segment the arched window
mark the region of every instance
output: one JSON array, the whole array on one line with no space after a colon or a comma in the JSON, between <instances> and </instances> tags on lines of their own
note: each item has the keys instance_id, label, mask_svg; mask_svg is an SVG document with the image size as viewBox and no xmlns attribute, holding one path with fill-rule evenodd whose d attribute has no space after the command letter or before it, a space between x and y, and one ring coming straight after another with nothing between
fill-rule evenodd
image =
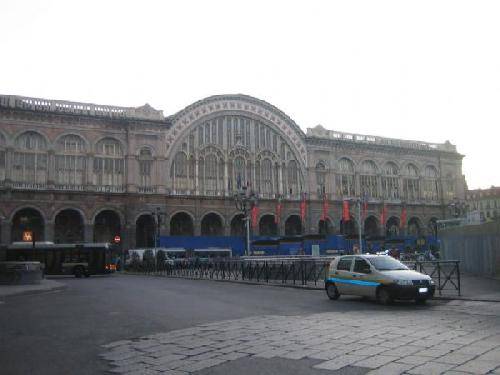
<instances>
[{"instance_id":1,"label":"arched window","mask_svg":"<svg viewBox=\"0 0 500 375\"><path fill-rule=\"evenodd\" d=\"M408 164L404 171L403 186L403 190L404 198L409 201L415 201L419 199L420 195L419 191L420 189L418 169L412 164Z\"/></svg>"},{"instance_id":2,"label":"arched window","mask_svg":"<svg viewBox=\"0 0 500 375\"><path fill-rule=\"evenodd\" d=\"M338 168L338 172L336 176L336 192L338 197L344 197L355 196L354 164L347 158L343 158L339 160Z\"/></svg>"},{"instance_id":3,"label":"arched window","mask_svg":"<svg viewBox=\"0 0 500 375\"><path fill-rule=\"evenodd\" d=\"M94 171L94 183L98 190L111 191L123 191L124 187L125 173L125 164L122 147L118 141L112 138L105 138L98 142L96 148L96 154L94 158L93 173Z\"/></svg>"},{"instance_id":4,"label":"arched window","mask_svg":"<svg viewBox=\"0 0 500 375\"><path fill-rule=\"evenodd\" d=\"M400 199L399 176L399 170L396 164L392 162L387 162L384 167L383 172L381 179L382 194L384 199Z\"/></svg>"},{"instance_id":5,"label":"arched window","mask_svg":"<svg viewBox=\"0 0 500 375\"><path fill-rule=\"evenodd\" d=\"M4 136L0 132L0 182L3 182L5 179L6 173L5 175L6 165L6 142Z\"/></svg>"},{"instance_id":6,"label":"arched window","mask_svg":"<svg viewBox=\"0 0 500 375\"><path fill-rule=\"evenodd\" d=\"M446 176L444 183L445 198L448 202L454 199L456 195L455 194L455 181L453 175L449 172Z\"/></svg>"},{"instance_id":7,"label":"arched window","mask_svg":"<svg viewBox=\"0 0 500 375\"><path fill-rule=\"evenodd\" d=\"M323 162L319 162L316 166L316 177L317 193L319 198L321 198L326 192L326 168Z\"/></svg>"},{"instance_id":8,"label":"arched window","mask_svg":"<svg viewBox=\"0 0 500 375\"><path fill-rule=\"evenodd\" d=\"M86 171L86 158L85 156L86 148L84 140L79 135L66 135L59 139L56 145L56 149L57 153L55 158L56 180L56 184L58 188L67 189L82 189L85 183Z\"/></svg>"},{"instance_id":9,"label":"arched window","mask_svg":"<svg viewBox=\"0 0 500 375\"><path fill-rule=\"evenodd\" d=\"M378 189L378 185L377 168L374 162L370 160L366 160L361 165L360 182L361 194L369 198L379 198Z\"/></svg>"},{"instance_id":10,"label":"arched window","mask_svg":"<svg viewBox=\"0 0 500 375\"><path fill-rule=\"evenodd\" d=\"M153 188L151 179L151 175L153 166L153 156L151 150L147 148L141 148L138 159L139 169L139 179L140 177L139 186L139 192L152 192Z\"/></svg>"},{"instance_id":11,"label":"arched window","mask_svg":"<svg viewBox=\"0 0 500 375\"><path fill-rule=\"evenodd\" d=\"M203 175L205 180L199 186L204 189L206 195L217 195L218 191L218 188L222 189L222 187L218 187L218 170L217 165L218 167L218 161L216 155L210 153L205 159L204 167L205 169Z\"/></svg>"},{"instance_id":12,"label":"arched window","mask_svg":"<svg viewBox=\"0 0 500 375\"><path fill-rule=\"evenodd\" d=\"M242 157L236 157L234 160L234 172L233 183L237 190L242 189L245 185L246 187L246 167L245 169L246 164L245 159Z\"/></svg>"},{"instance_id":13,"label":"arched window","mask_svg":"<svg viewBox=\"0 0 500 375\"><path fill-rule=\"evenodd\" d=\"M188 188L188 164L187 155L181 151L176 154L173 162L171 168L171 178L173 182L173 188L176 193L180 194L185 193Z\"/></svg>"},{"instance_id":14,"label":"arched window","mask_svg":"<svg viewBox=\"0 0 500 375\"><path fill-rule=\"evenodd\" d=\"M423 195L425 200L432 201L438 201L438 174L436 168L432 166L427 166L425 169L423 188Z\"/></svg>"},{"instance_id":15,"label":"arched window","mask_svg":"<svg viewBox=\"0 0 500 375\"><path fill-rule=\"evenodd\" d=\"M13 180L16 186L22 187L37 188L45 187L47 180L47 167L48 162L47 147L46 140L39 134L31 131L21 134L16 140L16 151L14 152L13 169Z\"/></svg>"},{"instance_id":16,"label":"arched window","mask_svg":"<svg viewBox=\"0 0 500 375\"><path fill-rule=\"evenodd\" d=\"M298 179L298 170L297 163L295 160L291 160L288 164L287 173L287 185L288 191L290 195L297 195L301 193L299 190Z\"/></svg>"},{"instance_id":17,"label":"arched window","mask_svg":"<svg viewBox=\"0 0 500 375\"><path fill-rule=\"evenodd\" d=\"M262 160L261 169L261 176L262 192L264 195L264 197L269 197L272 195L273 191L273 185L272 181L273 177L272 168L272 164L271 160L267 159Z\"/></svg>"}]
</instances>

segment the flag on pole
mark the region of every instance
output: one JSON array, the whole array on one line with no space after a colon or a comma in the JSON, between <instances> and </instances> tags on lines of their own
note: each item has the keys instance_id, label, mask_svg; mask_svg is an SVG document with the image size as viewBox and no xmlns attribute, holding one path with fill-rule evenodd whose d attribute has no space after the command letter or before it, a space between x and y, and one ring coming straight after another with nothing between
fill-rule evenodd
<instances>
[{"instance_id":1,"label":"flag on pole","mask_svg":"<svg viewBox=\"0 0 500 375\"><path fill-rule=\"evenodd\" d=\"M281 200L278 200L278 202L276 206L275 219L275 224L279 224L280 222L281 217L282 205Z\"/></svg>"},{"instance_id":2,"label":"flag on pole","mask_svg":"<svg viewBox=\"0 0 500 375\"><path fill-rule=\"evenodd\" d=\"M329 201L326 194L324 194L323 197L323 204L322 211L321 220L325 221L328 219L329 215L328 216L329 206Z\"/></svg>"},{"instance_id":3,"label":"flag on pole","mask_svg":"<svg viewBox=\"0 0 500 375\"><path fill-rule=\"evenodd\" d=\"M380 219L381 224L384 228L385 227L385 223L387 214L387 208L385 203L383 203Z\"/></svg>"},{"instance_id":4,"label":"flag on pole","mask_svg":"<svg viewBox=\"0 0 500 375\"><path fill-rule=\"evenodd\" d=\"M257 221L259 212L259 207L254 203L251 209L251 221L252 229L256 229L257 225Z\"/></svg>"},{"instance_id":5,"label":"flag on pole","mask_svg":"<svg viewBox=\"0 0 500 375\"><path fill-rule=\"evenodd\" d=\"M350 219L349 205L349 201L345 200L346 201L343 201L342 219L342 221L346 222L351 220Z\"/></svg>"},{"instance_id":6,"label":"flag on pole","mask_svg":"<svg viewBox=\"0 0 500 375\"><path fill-rule=\"evenodd\" d=\"M302 200L300 203L300 215L302 222L304 222L306 217L306 194L304 193L302 193Z\"/></svg>"},{"instance_id":7,"label":"flag on pole","mask_svg":"<svg viewBox=\"0 0 500 375\"><path fill-rule=\"evenodd\" d=\"M363 199L363 203L362 218L363 222L366 218L368 209L368 198L366 194L364 194Z\"/></svg>"},{"instance_id":8,"label":"flag on pole","mask_svg":"<svg viewBox=\"0 0 500 375\"><path fill-rule=\"evenodd\" d=\"M407 211L406 206L403 206L401 216L400 225L400 229L404 229L406 225L407 217Z\"/></svg>"}]
</instances>

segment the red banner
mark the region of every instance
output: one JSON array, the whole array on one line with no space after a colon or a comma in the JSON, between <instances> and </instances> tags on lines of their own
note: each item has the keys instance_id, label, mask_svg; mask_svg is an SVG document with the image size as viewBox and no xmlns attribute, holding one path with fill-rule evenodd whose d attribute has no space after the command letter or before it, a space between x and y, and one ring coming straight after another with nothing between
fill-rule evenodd
<instances>
[{"instance_id":1,"label":"red banner","mask_svg":"<svg viewBox=\"0 0 500 375\"><path fill-rule=\"evenodd\" d=\"M382 207L382 209L380 219L380 223L385 227L386 218L387 214L387 209L385 203L384 203Z\"/></svg>"},{"instance_id":2,"label":"red banner","mask_svg":"<svg viewBox=\"0 0 500 375\"><path fill-rule=\"evenodd\" d=\"M259 211L259 210L258 206L254 204L252 208L251 209L251 223L252 229L255 229L257 226L257 222Z\"/></svg>"},{"instance_id":3,"label":"red banner","mask_svg":"<svg viewBox=\"0 0 500 375\"><path fill-rule=\"evenodd\" d=\"M368 208L368 201L365 200L366 201L363 201L362 219L364 221L366 219Z\"/></svg>"},{"instance_id":4,"label":"red banner","mask_svg":"<svg viewBox=\"0 0 500 375\"><path fill-rule=\"evenodd\" d=\"M281 202L278 202L276 206L275 219L275 224L279 224L280 222L281 216L282 206Z\"/></svg>"},{"instance_id":5,"label":"red banner","mask_svg":"<svg viewBox=\"0 0 500 375\"><path fill-rule=\"evenodd\" d=\"M342 219L345 222L350 221L351 217L350 219L349 205L349 201L343 201Z\"/></svg>"},{"instance_id":6,"label":"red banner","mask_svg":"<svg viewBox=\"0 0 500 375\"><path fill-rule=\"evenodd\" d=\"M401 229L405 228L407 219L407 211L406 207L403 207L401 215L400 226Z\"/></svg>"},{"instance_id":7,"label":"red banner","mask_svg":"<svg viewBox=\"0 0 500 375\"><path fill-rule=\"evenodd\" d=\"M328 211L329 213L329 201L327 198L327 197L325 193L323 200L323 204L322 211L321 220L325 221L326 220L329 218Z\"/></svg>"},{"instance_id":8,"label":"red banner","mask_svg":"<svg viewBox=\"0 0 500 375\"><path fill-rule=\"evenodd\" d=\"M304 193L303 196L301 203L300 201L300 216L302 221L304 222L306 217L306 197Z\"/></svg>"}]
</instances>

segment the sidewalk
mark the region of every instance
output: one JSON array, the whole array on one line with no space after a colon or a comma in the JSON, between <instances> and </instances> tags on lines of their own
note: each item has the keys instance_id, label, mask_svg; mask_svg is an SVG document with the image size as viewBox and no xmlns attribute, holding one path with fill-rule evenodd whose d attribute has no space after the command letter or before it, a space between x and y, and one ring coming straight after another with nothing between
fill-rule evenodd
<instances>
[{"instance_id":1,"label":"sidewalk","mask_svg":"<svg viewBox=\"0 0 500 375\"><path fill-rule=\"evenodd\" d=\"M474 300L481 301L489 301L500 302L500 280L498 279L480 277L467 274L461 274L461 297L458 297L458 299Z\"/></svg>"},{"instance_id":2,"label":"sidewalk","mask_svg":"<svg viewBox=\"0 0 500 375\"><path fill-rule=\"evenodd\" d=\"M20 285L0 285L0 300L4 299L2 298L18 295L26 295L35 294L53 291L61 290L66 288L65 284L53 280L43 279L40 284Z\"/></svg>"}]
</instances>

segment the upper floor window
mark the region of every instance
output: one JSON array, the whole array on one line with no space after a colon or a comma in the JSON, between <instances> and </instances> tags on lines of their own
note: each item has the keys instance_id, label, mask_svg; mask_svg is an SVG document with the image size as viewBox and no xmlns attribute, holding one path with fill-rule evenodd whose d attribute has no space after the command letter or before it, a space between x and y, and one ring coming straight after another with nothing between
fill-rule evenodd
<instances>
[{"instance_id":1,"label":"upper floor window","mask_svg":"<svg viewBox=\"0 0 500 375\"><path fill-rule=\"evenodd\" d=\"M418 169L412 164L408 164L404 170L403 187L404 198L407 200L412 201L418 200L420 197L420 186Z\"/></svg>"},{"instance_id":2,"label":"upper floor window","mask_svg":"<svg viewBox=\"0 0 500 375\"><path fill-rule=\"evenodd\" d=\"M324 196L322 195L326 193L326 168L324 163L323 162L319 162L316 166L316 171L315 169L316 175L317 193L319 197Z\"/></svg>"},{"instance_id":3,"label":"upper floor window","mask_svg":"<svg viewBox=\"0 0 500 375\"><path fill-rule=\"evenodd\" d=\"M426 166L424 176L425 178L423 184L423 193L424 199L431 201L438 201L438 173L435 167L431 166Z\"/></svg>"},{"instance_id":4,"label":"upper floor window","mask_svg":"<svg viewBox=\"0 0 500 375\"><path fill-rule=\"evenodd\" d=\"M381 181L382 195L384 199L400 199L399 174L399 170L396 164L392 162L389 162L384 165Z\"/></svg>"},{"instance_id":5,"label":"upper floor window","mask_svg":"<svg viewBox=\"0 0 500 375\"><path fill-rule=\"evenodd\" d=\"M86 167L86 163L85 154L86 148L84 140L80 137L76 135L66 135L59 139L56 145L55 168L55 174L56 184L61 187L70 187L81 186L85 183Z\"/></svg>"},{"instance_id":6,"label":"upper floor window","mask_svg":"<svg viewBox=\"0 0 500 375\"><path fill-rule=\"evenodd\" d=\"M299 191L298 176L298 168L297 163L295 160L291 160L288 164L287 169L287 186L289 194L292 195L302 193Z\"/></svg>"},{"instance_id":7,"label":"upper floor window","mask_svg":"<svg viewBox=\"0 0 500 375\"><path fill-rule=\"evenodd\" d=\"M108 186L122 189L125 181L125 164L123 156L123 150L121 144L116 139L110 138L105 138L97 143L96 148L96 154L94 158L93 179L94 184L98 186Z\"/></svg>"},{"instance_id":8,"label":"upper floor window","mask_svg":"<svg viewBox=\"0 0 500 375\"><path fill-rule=\"evenodd\" d=\"M362 162L361 167L360 182L361 194L366 197L371 198L376 198L379 196L378 191L378 185L377 168L374 162L370 160Z\"/></svg>"},{"instance_id":9,"label":"upper floor window","mask_svg":"<svg viewBox=\"0 0 500 375\"><path fill-rule=\"evenodd\" d=\"M351 160L345 158L339 160L338 168L338 172L336 175L336 190L337 196L342 197L356 196L355 190L355 186L354 165Z\"/></svg>"},{"instance_id":10,"label":"upper floor window","mask_svg":"<svg viewBox=\"0 0 500 375\"><path fill-rule=\"evenodd\" d=\"M139 166L140 190L146 191L152 187L152 183L151 178L153 163L153 158L151 150L147 148L141 148L138 159Z\"/></svg>"},{"instance_id":11,"label":"upper floor window","mask_svg":"<svg viewBox=\"0 0 500 375\"><path fill-rule=\"evenodd\" d=\"M187 156L185 152L180 151L176 154L173 162L171 168L171 174L170 176L173 182L173 189L178 192L182 192L188 189L188 161Z\"/></svg>"},{"instance_id":12,"label":"upper floor window","mask_svg":"<svg viewBox=\"0 0 500 375\"><path fill-rule=\"evenodd\" d=\"M47 181L48 173L47 174L48 165L47 144L44 138L39 134L32 131L21 134L16 140L16 151L14 152L13 169L13 181L16 183L26 184L45 185Z\"/></svg>"}]
</instances>

